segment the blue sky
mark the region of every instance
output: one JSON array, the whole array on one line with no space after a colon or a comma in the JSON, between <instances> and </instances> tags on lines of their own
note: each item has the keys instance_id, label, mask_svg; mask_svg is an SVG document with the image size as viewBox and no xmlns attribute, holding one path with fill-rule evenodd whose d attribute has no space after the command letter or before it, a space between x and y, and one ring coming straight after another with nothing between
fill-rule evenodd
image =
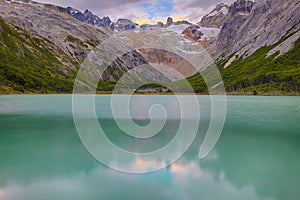
<instances>
[{"instance_id":1,"label":"blue sky","mask_svg":"<svg viewBox=\"0 0 300 200\"><path fill-rule=\"evenodd\" d=\"M222 2L227 4L231 4L234 0L37 0L37 1L46 3L50 3L63 6L65 7L70 6L78 9L82 11L88 9L92 11L100 17L104 16L108 16L115 21L120 18L127 18L140 24L145 23L157 23L158 21L165 22L166 18L170 16L174 18L174 21L183 20L188 20L192 22L198 22L202 16L209 13L217 4Z\"/></svg>"},{"instance_id":2,"label":"blue sky","mask_svg":"<svg viewBox=\"0 0 300 200\"><path fill-rule=\"evenodd\" d=\"M171 15L175 5L173 1L167 0L163 0L161 1L143 2L140 3L136 6L142 6L140 7L146 11L144 12L147 12L149 16L149 20L155 19L158 16L167 18L165 17L167 17Z\"/></svg>"}]
</instances>

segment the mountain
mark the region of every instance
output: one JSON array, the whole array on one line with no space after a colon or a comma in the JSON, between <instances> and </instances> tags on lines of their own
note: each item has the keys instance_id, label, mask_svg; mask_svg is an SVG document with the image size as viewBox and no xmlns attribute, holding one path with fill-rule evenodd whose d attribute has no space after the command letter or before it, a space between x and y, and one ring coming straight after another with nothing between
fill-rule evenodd
<instances>
[{"instance_id":1,"label":"mountain","mask_svg":"<svg viewBox=\"0 0 300 200\"><path fill-rule=\"evenodd\" d=\"M150 30L158 28L163 28L164 26L165 25L161 22L158 22L158 23L154 25L146 24L141 25L140 28L142 30Z\"/></svg>"},{"instance_id":2,"label":"mountain","mask_svg":"<svg viewBox=\"0 0 300 200\"><path fill-rule=\"evenodd\" d=\"M83 13L78 10L71 7L67 7L67 12L75 18L80 21L85 23L90 24L97 27L108 27L114 30L114 23L109 19L111 18L107 17L100 18L96 15L95 15L90 11L87 8Z\"/></svg>"},{"instance_id":3,"label":"mountain","mask_svg":"<svg viewBox=\"0 0 300 200\"><path fill-rule=\"evenodd\" d=\"M73 83L78 69L89 53L103 41L115 34L121 34L124 39L135 39L137 43L143 40L142 34L136 35L144 30L152 30L147 37L158 43L157 36L166 36L171 44L187 43L191 45L200 43L215 60L224 81L227 91L232 93L236 91L240 93L258 91L258 93L266 93L270 91L289 92L300 92L300 63L299 59L300 13L300 3L296 0L285 1L281 0L238 0L230 5L219 4L196 24L185 21L175 22L169 17L166 24L160 23L153 25L145 24L140 26L128 19L120 19L116 22L112 22L109 17L98 17L88 10L82 12L70 7L65 8L49 4L43 4L28 0L0 0L0 93L34 93L71 92ZM183 59L176 55L159 50L143 49L136 49L132 46L133 51L115 60L104 73L101 77L96 73L90 75L101 79L99 85L98 90L112 90L116 82L129 70L136 69L140 64L150 63L159 71L164 71L168 65L187 76L192 76L188 79L197 92L208 92L203 80L199 74L193 72ZM145 69L142 73L147 79L158 80L159 74ZM180 76L170 73L168 78L174 82L180 84ZM130 32L126 35L126 30L135 30Z\"/></svg>"},{"instance_id":4,"label":"mountain","mask_svg":"<svg viewBox=\"0 0 300 200\"><path fill-rule=\"evenodd\" d=\"M138 24L132 22L131 20L127 19L120 19L116 22L115 27L115 29L119 31L133 30L138 29L139 25L138 27Z\"/></svg>"},{"instance_id":5,"label":"mountain","mask_svg":"<svg viewBox=\"0 0 300 200\"><path fill-rule=\"evenodd\" d=\"M98 27L102 27L109 28L114 31L119 31L134 30L139 28L138 24L132 22L131 20L127 19L120 19L116 21L118 22L112 22L110 18L106 16L101 18L96 15L95 15L90 11L87 8L82 14L82 12L78 10L71 7L67 7L66 9L68 13L74 17L76 19L82 22Z\"/></svg>"},{"instance_id":6,"label":"mountain","mask_svg":"<svg viewBox=\"0 0 300 200\"><path fill-rule=\"evenodd\" d=\"M56 92L72 92L72 87L71 83L75 80L77 70L90 52L104 40L112 35L112 30L106 28L94 26L78 20L71 16L66 8L61 7L49 4L43 4L28 0L10 1L0 0L1 25L0 44L0 58L1 62L0 79L0 91L9 93L14 92L35 92L40 93L43 91L47 93ZM138 52L134 51L113 62L107 71L102 76L101 90L110 90L113 86L111 82L119 79L125 71L146 62ZM50 83L52 78L57 85ZM97 76L97 74L91 74L91 76ZM49 80L49 86L46 85Z\"/></svg>"},{"instance_id":7,"label":"mountain","mask_svg":"<svg viewBox=\"0 0 300 200\"><path fill-rule=\"evenodd\" d=\"M287 1L279 0L261 0L255 1L239 0L230 5L228 16L220 32L216 46L216 53L221 55L222 58L227 57L234 53L239 56L243 56L245 58L250 56L261 47L273 45L278 42L281 38L290 33L297 32L300 27L300 4L298 0L291 0Z\"/></svg>"},{"instance_id":8,"label":"mountain","mask_svg":"<svg viewBox=\"0 0 300 200\"><path fill-rule=\"evenodd\" d=\"M181 21L173 22L173 18L169 17L167 18L167 22L165 25L161 22L157 22L159 23L153 25L149 24L144 24L140 26L129 19L118 19L117 22L112 22L109 17L105 17L101 18L96 15L95 15L90 11L87 8L83 13L77 9L70 7L66 7L68 8L60 8L61 10L66 12L68 13L76 19L82 22L92 25L96 27L102 27L109 28L116 32L120 31L137 30L149 30L157 28L168 28L172 26L171 30L174 29L177 33L180 28L180 34L184 30L183 27L186 28L187 26L193 24L185 20Z\"/></svg>"},{"instance_id":9,"label":"mountain","mask_svg":"<svg viewBox=\"0 0 300 200\"><path fill-rule=\"evenodd\" d=\"M178 33L181 34L186 27L193 24L185 20L181 21L174 22L173 19L174 18L168 17L165 25L161 22L156 23L158 24L153 25L145 24L141 25L140 29L144 30L148 29L162 28L166 28L173 31Z\"/></svg>"},{"instance_id":10,"label":"mountain","mask_svg":"<svg viewBox=\"0 0 300 200\"><path fill-rule=\"evenodd\" d=\"M228 13L229 7L228 5L222 3L217 5L216 6L209 14L208 14L202 17L201 21L196 24L193 24L189 26L182 32L185 37L199 43L210 53L214 52L215 48L216 41L218 37L220 31L226 19Z\"/></svg>"},{"instance_id":11,"label":"mountain","mask_svg":"<svg viewBox=\"0 0 300 200\"><path fill-rule=\"evenodd\" d=\"M239 0L230 5L222 27L216 41L213 45L214 50L211 54L217 60L217 64L223 78L227 91L233 93L238 92L244 94L251 94L262 93L277 94L294 92L299 93L300 89L300 62L299 58L300 52L300 43L299 39L300 35L300 3L296 0L282 1L284 0L274 0L270 1L266 0L249 1L245 0ZM203 86L199 87L199 85L206 85L199 75L195 75L190 80L192 83L199 79L201 83L194 83L196 90L203 91Z\"/></svg>"},{"instance_id":12,"label":"mountain","mask_svg":"<svg viewBox=\"0 0 300 200\"><path fill-rule=\"evenodd\" d=\"M1 24L0 50L1 68L1 91L14 92L43 92L47 93L52 92L72 92L72 82L74 79L80 63L97 42L98 43L112 33L107 31L88 26L76 20L66 12L63 8L47 4L41 4L30 1L8 1L0 0Z\"/></svg>"},{"instance_id":13,"label":"mountain","mask_svg":"<svg viewBox=\"0 0 300 200\"><path fill-rule=\"evenodd\" d=\"M48 39L37 35L33 36L26 31L16 26L10 25L6 23L0 18L0 93L13 93L36 92L41 93L64 92L70 92L71 90L78 65L74 60L67 55L58 47Z\"/></svg>"},{"instance_id":14,"label":"mountain","mask_svg":"<svg viewBox=\"0 0 300 200\"><path fill-rule=\"evenodd\" d=\"M222 3L220 4L219 4L208 14L202 17L201 21L197 24L201 27L210 28L216 28L220 29L223 25L226 19L226 15L227 15L229 10L229 6L223 3Z\"/></svg>"}]
</instances>

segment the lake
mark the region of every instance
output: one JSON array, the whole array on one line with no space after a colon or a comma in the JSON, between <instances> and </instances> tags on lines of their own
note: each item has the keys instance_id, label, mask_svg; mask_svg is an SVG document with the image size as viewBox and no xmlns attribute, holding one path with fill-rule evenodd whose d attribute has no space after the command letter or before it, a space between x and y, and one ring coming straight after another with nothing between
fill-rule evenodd
<instances>
[{"instance_id":1,"label":"lake","mask_svg":"<svg viewBox=\"0 0 300 200\"><path fill-rule=\"evenodd\" d=\"M201 114L198 133L192 145L178 161L164 169L154 172L143 174L129 174L111 169L97 161L84 147L76 130L72 114L72 95L2 95L0 99L0 200L63 200L70 199L74 200L123 199L127 200L136 199L150 200L155 199L169 200L178 199L189 200L216 199L241 200L269 199L280 200L300 199L300 97L227 97L227 115L224 128L218 142L212 152L204 159L200 160L198 156L199 150L209 123L210 115L210 100L208 96L199 96ZM147 109L152 103L159 103L170 108L170 117L159 134L151 139L134 139L122 133L113 119L110 107L110 95L96 95L96 109L99 122L105 131L106 135L114 144L128 151L145 152L161 148L173 139L179 123L176 110L177 104L174 96L138 96L131 100L132 114L137 124L144 125L149 124ZM156 164L140 161L136 163L131 163L133 167L146 167Z\"/></svg>"}]
</instances>

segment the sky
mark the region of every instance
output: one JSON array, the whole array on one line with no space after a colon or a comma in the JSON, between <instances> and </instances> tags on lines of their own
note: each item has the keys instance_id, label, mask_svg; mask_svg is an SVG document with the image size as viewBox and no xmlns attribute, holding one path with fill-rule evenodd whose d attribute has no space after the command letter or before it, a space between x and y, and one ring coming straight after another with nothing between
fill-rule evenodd
<instances>
[{"instance_id":1,"label":"sky","mask_svg":"<svg viewBox=\"0 0 300 200\"><path fill-rule=\"evenodd\" d=\"M114 21L118 19L123 18L129 19L137 23L141 24L146 23L153 24L159 21L166 23L166 18L170 16L175 20L173 21L187 20L191 22L196 22L200 21L201 17L210 12L218 3L223 3L230 4L235 0L35 0L44 3L49 3L65 7L70 6L78 9L82 11L88 9L99 16L99 17L108 16Z\"/></svg>"}]
</instances>

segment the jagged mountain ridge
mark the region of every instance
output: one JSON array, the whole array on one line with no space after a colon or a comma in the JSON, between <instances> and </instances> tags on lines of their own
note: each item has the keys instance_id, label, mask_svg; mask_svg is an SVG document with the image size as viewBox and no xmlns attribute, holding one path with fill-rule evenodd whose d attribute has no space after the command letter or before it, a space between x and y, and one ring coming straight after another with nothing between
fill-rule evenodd
<instances>
[{"instance_id":1,"label":"jagged mountain ridge","mask_svg":"<svg viewBox=\"0 0 300 200\"><path fill-rule=\"evenodd\" d=\"M189 25L193 24L185 20L174 22L172 18L168 17L165 26L162 22L158 22L158 23L154 25L148 24L143 24L140 26L136 23L133 22L129 19L118 19L117 22L113 22L109 17L105 16L101 18L96 15L95 15L90 11L87 9L83 12L82 12L77 9L70 7L66 7L66 11L76 19L82 22L98 27L107 27L113 30L119 31L130 30L134 30L139 29L143 30L157 28L167 28L171 26L172 25L182 25L184 24Z\"/></svg>"},{"instance_id":2,"label":"jagged mountain ridge","mask_svg":"<svg viewBox=\"0 0 300 200\"><path fill-rule=\"evenodd\" d=\"M110 19L110 18L106 16L102 18L98 17L98 16L93 14L92 12L87 9L83 12L83 13L78 10L71 7L67 7L67 12L75 18L80 21L83 22L90 24L97 27L108 27L114 30L114 24Z\"/></svg>"},{"instance_id":3,"label":"jagged mountain ridge","mask_svg":"<svg viewBox=\"0 0 300 200\"><path fill-rule=\"evenodd\" d=\"M230 59L221 66L227 68L239 58L245 59L252 56L257 50L266 46L273 47L266 55L267 58L279 51L280 53L274 58L278 58L279 56L291 51L294 47L294 45L299 38L299 11L299 2L290 0L290 1L277 0L273 1L265 0L238 0L229 6L222 4L217 5L215 9L203 17L197 25L187 23L175 24L171 18L167 18L167 24L163 26L162 22L155 25L145 25L140 28L147 29L160 28L164 27L184 35L187 38L197 42L204 46L211 54L215 59L222 60ZM297 90L295 84L295 78L290 78L293 90ZM274 82L278 82L278 78L270 78L265 78ZM264 81L256 81L262 83L268 83ZM271 32L275 27L276 31ZM276 19L279 23L275 24ZM241 88L241 86L232 88ZM280 78L281 80L285 81L285 79ZM282 21L286 20L286 24ZM280 42L281 38L285 38ZM230 57L233 53L234 55Z\"/></svg>"},{"instance_id":4,"label":"jagged mountain ridge","mask_svg":"<svg viewBox=\"0 0 300 200\"><path fill-rule=\"evenodd\" d=\"M118 22L113 22L109 17L105 16L101 18L96 15L95 15L90 11L87 9L83 12L80 11L71 7L67 7L66 9L68 13L76 19L82 22L98 27L102 27L109 28L114 31L133 30L138 28L139 27L138 24L132 22L131 20L127 19L120 19L116 21Z\"/></svg>"},{"instance_id":5,"label":"jagged mountain ridge","mask_svg":"<svg viewBox=\"0 0 300 200\"><path fill-rule=\"evenodd\" d=\"M226 5L222 4L218 5L214 10L207 15L196 25L184 21L180 22L173 22L172 18L169 18L166 25L163 24L139 26L127 19L121 19L116 22L122 25L117 29L118 31L127 30L151 29L159 27L176 32L180 35L182 34L192 42L197 42L203 44L216 60L217 59L222 63L221 67L228 69L241 59L252 58L260 48L267 47L266 58L271 59L277 58L291 50L299 37L299 3L294 0L285 1L281 0L267 1L269 0L253 1L238 0L230 6L228 10ZM111 27L102 28L114 22L98 26L90 20L94 15L90 11L86 11L86 20L81 21L79 15L76 19L70 12L70 9L48 4L41 4L29 0L9 1L0 0L1 7L0 12L1 16L7 24L19 27L29 33L33 37L39 37L49 41L54 44L50 50L52 54L61 64L60 73L65 73L65 76L72 74L93 48L106 38L110 37L113 33ZM116 81L126 70L145 62L140 52L133 52L133 54L126 56L112 65L111 69L103 77L105 80ZM142 52L152 56L154 52ZM169 58L172 62L177 58ZM0 30L0 37L4 32Z\"/></svg>"},{"instance_id":6,"label":"jagged mountain ridge","mask_svg":"<svg viewBox=\"0 0 300 200\"><path fill-rule=\"evenodd\" d=\"M244 21L251 14L253 6L256 6L255 10L255 15L258 15L263 12L273 8L269 7L274 4L275 1L260 0L256 1L246 0L238 0L231 5L230 7L222 3L217 5L215 9L208 14L204 16L198 24L198 27L186 21L174 22L171 17L168 18L166 25L162 26L162 22L155 25L151 25L145 24L140 27L129 19L120 19L115 23L111 21L109 17L104 17L101 19L88 10L83 13L70 7L66 8L66 11L76 19L95 26L105 27L109 27L114 30L116 25L116 30L133 30L141 28L142 30L149 29L166 27L167 28L171 26L178 26L178 28L172 30L178 30L180 25L191 25L191 27L185 27L188 29L180 31L187 36L187 37L197 41L199 39L202 45L211 47L211 49L215 48L215 55L220 52L224 53L223 46L233 46L228 38L228 36L232 38L239 37L233 34L236 34L237 30ZM232 51L228 50L228 53L224 55L226 56L244 47L238 46ZM257 45L255 49L247 54L250 55L262 45ZM280 37L274 37L273 42L279 41ZM217 39L218 29L222 29L220 35ZM208 28L214 28L211 33L208 33ZM226 34L226 26L232 27L228 31ZM297 11L297 4L296 7L292 9ZM235 19L234 15L238 15L237 19ZM207 34L212 36L208 39ZM214 40L218 40L215 45ZM286 5L286 3L282 3L281 5ZM293 19L299 17L297 16L293 17ZM233 18L233 22L229 21ZM284 34L280 34L281 38ZM64 10L64 7L59 9ZM288 1L289 4L292 1ZM225 22L225 28L223 26ZM201 30L200 28L206 28ZM227 37L223 36L227 34ZM273 44L271 43L267 44L268 45Z\"/></svg>"},{"instance_id":7,"label":"jagged mountain ridge","mask_svg":"<svg viewBox=\"0 0 300 200\"><path fill-rule=\"evenodd\" d=\"M19 29L27 33L29 40L36 38L41 38L46 41L45 44L50 43L52 44L42 47L49 52L51 59L44 68L51 67L51 62L56 65L60 63L60 70L57 70L53 76L61 76L60 73L62 73L72 81L75 79L76 71L80 66L90 52L103 41L112 35L112 31L109 29L98 27L81 22L70 15L66 9L61 7L49 4L43 4L31 1L8 1L0 0L0 16L4 21L4 26L11 26L11 29ZM136 50L123 56L112 63L108 70L104 73L102 77L98 77L98 74L89 74L107 81L115 81L119 79L123 73L130 69L145 63L144 59ZM23 52L24 48L31 52L32 47L28 45L22 40L14 40L14 38L9 38L12 44L13 48L7 48L5 42L0 42L0 47L5 52L0 52L0 59L6 57L5 51L12 51L18 56L18 52ZM1 87L9 88L8 91L13 91L18 90L36 92L40 91L40 88L28 88L21 84L25 84L24 82L15 84L8 83L10 78L5 75L0 83ZM17 68L11 68L20 72L19 76L27 76L25 71L21 70L22 66L16 64ZM68 91L72 92L72 85L69 85L70 88L62 90L53 88L48 90L52 92ZM11 64L12 60L6 63L1 63L3 68L8 69ZM22 33L17 32L15 37L20 38L24 37ZM8 39L3 37L1 31L0 39ZM144 73L150 77L156 75ZM33 70L41 70L36 66Z\"/></svg>"}]
</instances>

